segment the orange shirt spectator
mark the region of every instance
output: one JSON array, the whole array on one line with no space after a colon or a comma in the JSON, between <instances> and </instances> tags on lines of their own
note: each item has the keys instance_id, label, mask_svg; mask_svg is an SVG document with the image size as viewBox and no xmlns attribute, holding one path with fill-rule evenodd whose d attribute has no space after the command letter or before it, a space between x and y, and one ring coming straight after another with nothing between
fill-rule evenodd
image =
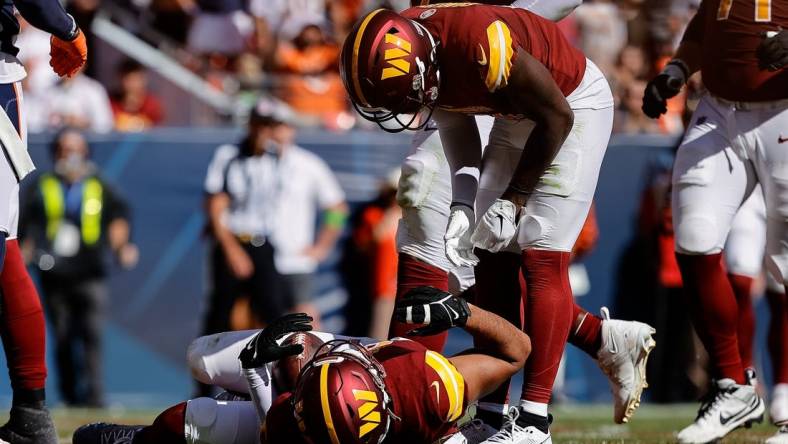
<instances>
[{"instance_id":1,"label":"orange shirt spectator","mask_svg":"<svg viewBox=\"0 0 788 444\"><path fill-rule=\"evenodd\" d=\"M344 89L337 69L338 57L340 49L336 44L327 40L319 24L307 23L290 44L281 44L277 51L277 59L279 70L293 75L287 76L279 92L280 98L286 102L296 111L300 113L329 119L347 110L347 103Z\"/></svg>"}]
</instances>

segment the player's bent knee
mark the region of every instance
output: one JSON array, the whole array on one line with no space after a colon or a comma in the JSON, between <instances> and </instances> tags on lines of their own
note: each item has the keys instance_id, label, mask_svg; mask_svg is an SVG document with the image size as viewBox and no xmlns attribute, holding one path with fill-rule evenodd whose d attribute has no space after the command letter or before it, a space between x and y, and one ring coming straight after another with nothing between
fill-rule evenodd
<instances>
[{"instance_id":1,"label":"player's bent knee","mask_svg":"<svg viewBox=\"0 0 788 444\"><path fill-rule=\"evenodd\" d=\"M699 255L715 254L722 251L724 239L720 239L721 237L718 232L718 225L713 218L703 215L684 217L675 227L675 247L677 252L682 254Z\"/></svg>"},{"instance_id":2,"label":"player's bent knee","mask_svg":"<svg viewBox=\"0 0 788 444\"><path fill-rule=\"evenodd\" d=\"M196 339L188 346L187 353L187 361L192 377L199 382L207 384L211 384L211 378L208 372L205 359L206 339L210 338L210 336L206 337L200 337Z\"/></svg>"},{"instance_id":3,"label":"player's bent knee","mask_svg":"<svg viewBox=\"0 0 788 444\"><path fill-rule=\"evenodd\" d=\"M252 403L247 401L220 401L210 398L199 398L188 401L185 413L185 435L187 444L257 444L260 427L260 423L255 409Z\"/></svg>"}]
</instances>

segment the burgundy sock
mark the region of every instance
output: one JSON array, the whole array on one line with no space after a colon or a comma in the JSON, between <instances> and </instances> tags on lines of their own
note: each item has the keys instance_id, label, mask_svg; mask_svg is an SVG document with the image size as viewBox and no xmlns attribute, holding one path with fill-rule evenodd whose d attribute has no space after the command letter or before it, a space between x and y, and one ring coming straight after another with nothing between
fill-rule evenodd
<instances>
[{"instance_id":1,"label":"burgundy sock","mask_svg":"<svg viewBox=\"0 0 788 444\"><path fill-rule=\"evenodd\" d=\"M754 279L748 276L727 274L736 299L738 308L738 313L737 332L739 352L742 366L746 368L750 367L754 367L753 358L753 353L755 330L755 315L752 300L752 290Z\"/></svg>"},{"instance_id":2,"label":"burgundy sock","mask_svg":"<svg viewBox=\"0 0 788 444\"><path fill-rule=\"evenodd\" d=\"M574 304L572 318L573 322L568 341L571 344L585 352L593 359L597 359L597 354L601 346L602 336L601 338L602 319L584 310L576 304Z\"/></svg>"},{"instance_id":3,"label":"burgundy sock","mask_svg":"<svg viewBox=\"0 0 788 444\"><path fill-rule=\"evenodd\" d=\"M570 252L535 250L523 251L523 269L528 295L525 313L525 332L530 336L533 347L525 368L522 399L543 404L549 402L554 382L572 323L573 299L568 276L568 268L570 261Z\"/></svg>"},{"instance_id":4,"label":"burgundy sock","mask_svg":"<svg viewBox=\"0 0 788 444\"><path fill-rule=\"evenodd\" d=\"M421 286L431 286L448 292L448 273L437 267L428 264L409 255L400 253L398 259L397 284L397 301L412 289ZM449 333L445 332L435 335L409 338L420 343L429 349L438 352L442 351ZM396 320L392 319L388 337L406 337L406 333L417 326L397 322Z\"/></svg>"},{"instance_id":5,"label":"burgundy sock","mask_svg":"<svg viewBox=\"0 0 788 444\"><path fill-rule=\"evenodd\" d=\"M523 290L520 281L520 255L512 253L492 253L480 250L476 253L481 260L474 270L476 282L476 305L500 316L519 328L522 328L522 306ZM480 402L504 405L508 402L510 381L508 379L493 392L482 398ZM482 338L474 338L474 346L483 349L489 346Z\"/></svg>"},{"instance_id":6,"label":"burgundy sock","mask_svg":"<svg viewBox=\"0 0 788 444\"><path fill-rule=\"evenodd\" d=\"M734 293L726 274L721 253L706 255L689 255L676 253L681 272L688 304L695 329L710 356L713 376L718 379L729 378L740 384L746 383L740 356L737 337L738 307Z\"/></svg>"},{"instance_id":7,"label":"burgundy sock","mask_svg":"<svg viewBox=\"0 0 788 444\"><path fill-rule=\"evenodd\" d=\"M770 354L773 370L775 384L784 383L788 383L788 297L785 293L781 293L768 290L766 296L770 307L771 319L769 327L768 340L768 347Z\"/></svg>"},{"instance_id":8,"label":"burgundy sock","mask_svg":"<svg viewBox=\"0 0 788 444\"><path fill-rule=\"evenodd\" d=\"M187 403L183 402L167 409L159 415L157 417L152 425L145 428L134 437L133 444L159 444L163 443L182 444L186 444L185 433L185 411Z\"/></svg>"},{"instance_id":9,"label":"burgundy sock","mask_svg":"<svg viewBox=\"0 0 788 444\"><path fill-rule=\"evenodd\" d=\"M6 241L6 255L4 268L0 276L0 295L2 299L2 323L0 329L12 387L14 391L37 391L44 388L47 374L45 341L46 335L44 317L38 293L26 269L17 240Z\"/></svg>"}]
</instances>

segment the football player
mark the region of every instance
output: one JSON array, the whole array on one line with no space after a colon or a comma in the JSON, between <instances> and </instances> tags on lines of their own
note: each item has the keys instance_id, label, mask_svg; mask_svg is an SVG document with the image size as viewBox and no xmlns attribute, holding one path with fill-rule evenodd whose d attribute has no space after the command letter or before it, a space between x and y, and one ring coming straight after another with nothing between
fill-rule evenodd
<instances>
[{"instance_id":1,"label":"football player","mask_svg":"<svg viewBox=\"0 0 788 444\"><path fill-rule=\"evenodd\" d=\"M45 404L46 363L45 358L45 322L38 294L28 273L17 241L19 209L19 182L35 168L27 152L27 132L23 115L21 82L27 73L17 57L19 50L14 44L20 28L16 15L16 11L33 26L51 34L51 66L59 76L73 75L85 62L87 54L85 38L72 17L67 14L58 0L6 0L0 7L0 135L0 144L3 154L0 158L0 313L0 329L13 392L13 399L8 422L0 428L0 442L24 443L57 443L57 436Z\"/></svg>"},{"instance_id":2,"label":"football player","mask_svg":"<svg viewBox=\"0 0 788 444\"><path fill-rule=\"evenodd\" d=\"M452 170L452 204L445 240L446 255L457 264L475 265L474 246L491 252L510 251L518 255L516 267L498 269L498 278L516 282L520 264L526 279L528 298L525 310L526 332L533 338L534 350L528 362L522 399L500 436L490 438L491 442L550 442L547 408L555 375L572 322L572 295L567 276L570 252L590 206L600 166L609 137L612 119L612 95L602 73L566 40L553 23L522 9L468 4L434 5L406 10L402 15L382 10L374 11L360 21L344 44L341 61L343 80L354 104L364 116L387 127L393 121L408 129L420 128L433 116ZM497 115L482 159L482 149L474 114ZM484 215L475 224L474 207ZM482 294L493 294L478 281Z\"/></svg>"},{"instance_id":3,"label":"football player","mask_svg":"<svg viewBox=\"0 0 788 444\"><path fill-rule=\"evenodd\" d=\"M530 341L524 333L499 317L448 293L429 287L414 289L396 305L396 316L400 321L420 326L409 333L414 335L431 334L453 327L460 327L472 335L486 338L487 348L475 348L448 358L413 341L401 338L361 345L359 341L345 339L331 340L331 335L319 334L327 340L301 370L295 390L281 395L272 403L271 384L271 363L303 352L303 345L281 343L288 334L311 330L310 319L306 314L286 315L259 332L236 332L200 338L190 347L190 362L194 374L207 383L220 383L224 387L250 395L252 401L220 401L202 398L168 409L149 427L97 424L85 426L75 431L74 444L159 443L191 443L224 444L252 443L275 444L284 443L337 444L397 442L431 443L451 432L469 404L490 391L521 369L530 351Z\"/></svg>"},{"instance_id":4,"label":"football player","mask_svg":"<svg viewBox=\"0 0 788 444\"><path fill-rule=\"evenodd\" d=\"M656 117L665 112L667 99L676 95L692 74L700 70L708 93L702 97L678 152L673 171L672 209L676 252L695 328L710 356L715 381L694 422L677 435L681 443L699 443L717 440L739 427L760 419L766 407L754 388L748 383L739 353L737 334L738 305L723 265L722 252L734 215L759 182L763 191L767 220L766 243L767 268L784 286L788 281L788 181L786 177L788 130L788 69L788 5L787 1L703 0L696 15L690 21L676 54L659 75L650 81L644 93L643 110L649 116Z\"/></svg>"},{"instance_id":5,"label":"football player","mask_svg":"<svg viewBox=\"0 0 788 444\"><path fill-rule=\"evenodd\" d=\"M443 239L449 217L451 201L451 173L436 126L433 122L414 134L412 151L403 164L398 190L398 202L404 214L399 223L397 238L399 257L397 284L399 298L414 287L429 285L456 293L474 285L476 281L472 267L454 265L453 261L463 263L456 257L449 261ZM644 368L651 339L628 341L624 338L638 338L649 333L651 328L635 322L608 321L589 314L575 304L569 342L589 354L609 377L614 397L614 422L619 423L627 422L634 412L646 382L634 368ZM481 263L475 268L487 293L501 295L496 298L476 298L475 303L480 307L491 311L518 325L522 325L521 312L521 282L513 276L508 279L501 279L501 270L520 270L519 254L507 253L490 254L478 253ZM507 411L509 384L503 384L500 389L481 400L477 412L477 427L464 430L471 442L483 441L499 429ZM559 21L581 3L569 0L525 1L485 0L476 3L506 5L526 9L550 20ZM482 146L486 146L494 117L479 114L476 119ZM445 342L445 334L413 338L432 350L440 352ZM403 336L411 327L392 319L389 337ZM445 2L439 1L413 0L412 7ZM487 208L480 208L477 202L477 211L482 212Z\"/></svg>"}]
</instances>

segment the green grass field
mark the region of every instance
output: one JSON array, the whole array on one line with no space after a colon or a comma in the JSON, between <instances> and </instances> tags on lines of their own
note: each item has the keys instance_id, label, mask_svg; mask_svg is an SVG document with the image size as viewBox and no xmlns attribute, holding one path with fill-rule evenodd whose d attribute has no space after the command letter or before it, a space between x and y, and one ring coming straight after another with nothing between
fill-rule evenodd
<instances>
[{"instance_id":1,"label":"green grass field","mask_svg":"<svg viewBox=\"0 0 788 444\"><path fill-rule=\"evenodd\" d=\"M673 437L676 432L694 418L696 405L683 405L659 406L645 405L638 411L632 423L624 426L618 426L612 423L611 407L606 405L571 405L559 406L554 409L553 439L555 443L666 443L674 442ZM111 409L100 410L58 409L53 410L62 443L70 443L73 430L83 423L99 421L133 424L146 424L151 422L158 411ZM775 432L775 428L765 423L751 429L736 431L722 442L727 443L760 443Z\"/></svg>"}]
</instances>

